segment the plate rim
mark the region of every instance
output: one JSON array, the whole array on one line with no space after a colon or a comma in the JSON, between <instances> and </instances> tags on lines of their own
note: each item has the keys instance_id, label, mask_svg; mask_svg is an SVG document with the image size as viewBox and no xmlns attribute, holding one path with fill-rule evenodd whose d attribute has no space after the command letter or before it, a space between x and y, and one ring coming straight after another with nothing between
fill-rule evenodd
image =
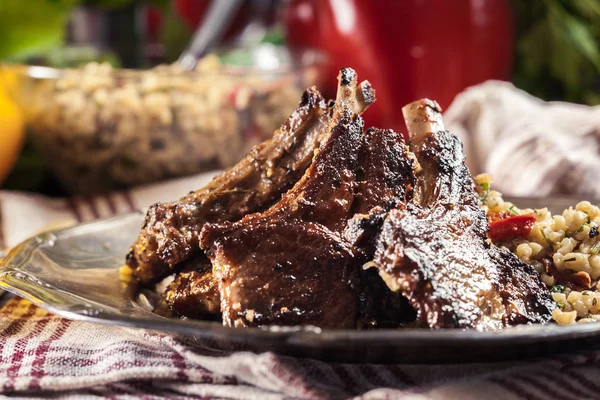
<instances>
[{"instance_id":1,"label":"plate rim","mask_svg":"<svg viewBox=\"0 0 600 400\"><path fill-rule=\"evenodd\" d=\"M104 310L86 310L79 312L65 309L44 301L20 287L10 284L5 277L12 272L17 272L23 275L30 275L19 268L30 261L32 254L49 240L60 240L61 236L77 235L77 231L112 221L144 215L142 210L93 221L62 229L52 230L33 236L13 248L0 264L0 288L29 301L35 305L53 314L72 320L152 330L172 334L183 334L198 337L213 337L217 335L234 340L283 340L289 344L307 346L335 345L335 344L388 341L402 342L408 345L457 344L475 343L484 346L505 344L508 340L520 344L550 342L600 336L600 323L594 322L562 326L552 323L544 325L538 324L516 326L497 331L484 331L453 329L417 329L413 328L397 329L360 330L342 329L338 330L309 327L273 327L244 329L227 327L217 322L179 319L162 317L147 311L152 317L144 318L133 316L121 315ZM76 293L68 293L78 297L83 297Z\"/></svg>"}]
</instances>

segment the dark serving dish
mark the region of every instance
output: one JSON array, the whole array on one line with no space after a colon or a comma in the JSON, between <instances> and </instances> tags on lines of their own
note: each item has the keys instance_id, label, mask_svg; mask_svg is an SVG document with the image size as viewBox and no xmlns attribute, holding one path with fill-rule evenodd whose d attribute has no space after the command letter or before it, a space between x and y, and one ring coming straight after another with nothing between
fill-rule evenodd
<instances>
[{"instance_id":1,"label":"dark serving dish","mask_svg":"<svg viewBox=\"0 0 600 400\"><path fill-rule=\"evenodd\" d=\"M153 299L150 293L138 292L136 286L120 273L128 248L135 238L142 223L143 214L139 212L35 236L14 248L0 266L0 287L32 302L48 311L70 319L148 329L176 334L186 342L223 350L272 351L276 353L341 362L427 363L486 362L520 359L547 355L590 346L600 338L600 323L577 324L568 326L544 325L521 326L497 332L485 332L454 330L425 330L419 329L363 331L353 330L324 330L308 327L273 327L266 329L237 329L224 327L218 322L197 321L165 318L147 310ZM506 198L524 207L540 207L544 205L560 210L578 202L573 199L524 199Z\"/></svg>"}]
</instances>

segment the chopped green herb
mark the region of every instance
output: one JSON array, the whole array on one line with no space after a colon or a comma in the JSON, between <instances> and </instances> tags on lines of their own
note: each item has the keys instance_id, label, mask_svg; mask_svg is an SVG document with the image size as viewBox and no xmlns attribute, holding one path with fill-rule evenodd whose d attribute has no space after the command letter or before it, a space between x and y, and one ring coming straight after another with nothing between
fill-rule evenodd
<instances>
[{"instance_id":1,"label":"chopped green herb","mask_svg":"<svg viewBox=\"0 0 600 400\"><path fill-rule=\"evenodd\" d=\"M591 292L586 290L587 291L584 291L583 290L582 295L591 295Z\"/></svg>"},{"instance_id":2,"label":"chopped green herb","mask_svg":"<svg viewBox=\"0 0 600 400\"><path fill-rule=\"evenodd\" d=\"M569 262L576 261L576 257L571 257L573 258L565 259L564 262Z\"/></svg>"},{"instance_id":3,"label":"chopped green herb","mask_svg":"<svg viewBox=\"0 0 600 400\"><path fill-rule=\"evenodd\" d=\"M562 309L562 307L563 309L565 305L563 304L565 303L557 303L558 307Z\"/></svg>"},{"instance_id":4,"label":"chopped green herb","mask_svg":"<svg viewBox=\"0 0 600 400\"><path fill-rule=\"evenodd\" d=\"M596 242L591 248L590 250L591 254L596 255L600 252L600 242Z\"/></svg>"},{"instance_id":5,"label":"chopped green herb","mask_svg":"<svg viewBox=\"0 0 600 400\"><path fill-rule=\"evenodd\" d=\"M550 290L552 293L562 293L565 289L566 288L562 285L558 284L553 286L552 287Z\"/></svg>"},{"instance_id":6,"label":"chopped green herb","mask_svg":"<svg viewBox=\"0 0 600 400\"><path fill-rule=\"evenodd\" d=\"M579 228L577 232L578 232L578 233L583 231L585 226L589 224L587 223L583 223L585 224L582 224L580 228Z\"/></svg>"},{"instance_id":7,"label":"chopped green herb","mask_svg":"<svg viewBox=\"0 0 600 400\"><path fill-rule=\"evenodd\" d=\"M553 244L546 235L543 229L541 228L539 229L541 234L547 243L551 248L553 248Z\"/></svg>"},{"instance_id":8,"label":"chopped green herb","mask_svg":"<svg viewBox=\"0 0 600 400\"><path fill-rule=\"evenodd\" d=\"M519 215L519 212L516 210L514 205L513 205L507 210L511 213L515 215Z\"/></svg>"},{"instance_id":9,"label":"chopped green herb","mask_svg":"<svg viewBox=\"0 0 600 400\"><path fill-rule=\"evenodd\" d=\"M480 186L483 192L483 196L480 196L480 200L483 204L486 200L487 201L489 193L489 184L488 182L484 182L480 184Z\"/></svg>"}]
</instances>

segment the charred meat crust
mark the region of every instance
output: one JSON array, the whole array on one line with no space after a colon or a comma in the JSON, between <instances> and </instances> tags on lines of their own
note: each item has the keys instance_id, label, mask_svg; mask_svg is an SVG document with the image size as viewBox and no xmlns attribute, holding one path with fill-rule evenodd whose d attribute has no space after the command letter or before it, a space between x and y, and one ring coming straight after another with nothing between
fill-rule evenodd
<instances>
[{"instance_id":1,"label":"charred meat crust","mask_svg":"<svg viewBox=\"0 0 600 400\"><path fill-rule=\"evenodd\" d=\"M220 305L220 298L217 287L214 283L211 264L207 261L208 263L197 269L184 270L178 273L173 281L169 286L164 295L165 300L170 309L177 315L184 316L195 319L212 320L221 320Z\"/></svg>"},{"instance_id":2,"label":"charred meat crust","mask_svg":"<svg viewBox=\"0 0 600 400\"><path fill-rule=\"evenodd\" d=\"M254 148L242 161L203 188L175 202L151 206L140 234L126 260L142 284L150 284L176 270L177 274L164 296L174 313L200 319L221 319L228 326L313 325L325 328L398 327L410 323L414 326L491 330L519 324L549 322L554 303L533 268L508 251L492 246L487 239L488 222L481 210L459 139L444 130L439 105L429 100L418 101L403 108L411 139L408 144L394 131L371 128L364 133L360 115L374 100L374 92L367 80L359 85L353 69L343 69L339 73L337 99L327 104L314 87L304 93L299 107L273 137Z\"/></svg>"},{"instance_id":3,"label":"charred meat crust","mask_svg":"<svg viewBox=\"0 0 600 400\"><path fill-rule=\"evenodd\" d=\"M532 268L507 251L491 247L487 241L487 221L483 212L479 207L471 176L467 168L459 139L445 131L429 132L418 124L409 145L423 169L417 176L414 202L389 212L381 229L374 261L389 287L402 293L416 310L420 324L433 328L474 328L480 330L491 330L522 323L549 322L553 305L549 293ZM425 118L413 120L436 127L435 116L430 114ZM435 123L431 125L431 116Z\"/></svg>"},{"instance_id":4,"label":"charred meat crust","mask_svg":"<svg viewBox=\"0 0 600 400\"><path fill-rule=\"evenodd\" d=\"M209 251L219 286L224 324L231 326L260 326L275 322L296 325L315 325L320 327L337 328L356 327L358 311L358 271L354 251L339 235L350 215L356 182L354 172L357 166L363 128L362 119L345 106L336 111L339 119L331 129L329 140L321 146L312 164L303 177L280 201L264 212L248 215L238 222L205 225L201 237L201 246ZM264 268L271 264L276 268Z\"/></svg>"},{"instance_id":5,"label":"charred meat crust","mask_svg":"<svg viewBox=\"0 0 600 400\"><path fill-rule=\"evenodd\" d=\"M368 212L375 207L389 208L393 204L405 203L412 198L412 192L415 182L413 171L415 167L413 160L408 155L408 149L401 135L389 129L384 130L370 127L365 133L360 155L359 169L357 175L358 187L356 193L355 203L353 207L353 213L363 214Z\"/></svg>"},{"instance_id":6,"label":"charred meat crust","mask_svg":"<svg viewBox=\"0 0 600 400\"><path fill-rule=\"evenodd\" d=\"M312 325L324 328L356 328L358 311L358 279L353 249L336 234L319 223L282 220L255 221L219 228L207 224L204 232L213 237L212 248L215 276L219 283L223 323L228 326L242 327L274 325ZM219 235L215 238L215 229L219 229Z\"/></svg>"},{"instance_id":7,"label":"charred meat crust","mask_svg":"<svg viewBox=\"0 0 600 400\"><path fill-rule=\"evenodd\" d=\"M205 187L174 202L153 205L149 208L141 233L132 248L132 256L127 264L134 269L136 277L143 283L150 283L158 280L168 273L170 268L178 264L199 251L198 244L198 235L204 223L237 220L248 213L258 211L269 206L297 181L310 163L314 151L321 139L329 117L323 98L314 87L304 93L299 107L282 127L273 138L257 146L241 161L235 166L217 177Z\"/></svg>"},{"instance_id":8,"label":"charred meat crust","mask_svg":"<svg viewBox=\"0 0 600 400\"><path fill-rule=\"evenodd\" d=\"M144 284L151 284L161 279L180 263L200 252L198 248L198 236L204 224L208 222L235 221L250 213L264 210L274 203L298 181L310 164L315 150L325 139L335 115L335 104L346 107L359 114L374 102L375 94L368 81L358 84L355 72L348 68L341 71L340 82L344 77L344 83L339 85L337 101L328 107L319 92L313 87L304 92L298 108L275 134L273 138L258 145L239 163L216 178L205 187L186 196L175 202L156 204L149 208L143 227L127 258L127 264L132 268L137 279Z\"/></svg>"}]
</instances>

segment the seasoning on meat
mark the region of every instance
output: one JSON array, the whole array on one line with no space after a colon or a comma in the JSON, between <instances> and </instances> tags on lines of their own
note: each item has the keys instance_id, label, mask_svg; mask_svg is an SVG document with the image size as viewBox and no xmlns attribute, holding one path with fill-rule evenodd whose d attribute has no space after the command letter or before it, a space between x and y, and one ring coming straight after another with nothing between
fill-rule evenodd
<instances>
[{"instance_id":1,"label":"seasoning on meat","mask_svg":"<svg viewBox=\"0 0 600 400\"><path fill-rule=\"evenodd\" d=\"M205 223L212 222L235 221L250 213L266 209L299 180L312 161L314 151L327 140L332 122L340 117L333 101L327 108L324 100L314 87L306 91L298 108L272 138L253 149L251 153L230 170L226 171L203 189L191 193L179 201L155 205L149 209L146 221L128 259L128 265L134 268L135 275L144 285L156 282L175 270L198 270L192 280L187 276L177 276L164 295L167 303L176 314L193 317L214 318L219 313L213 313L215 301L218 305L220 301L216 282L201 275L210 274L209 261L198 246L198 235ZM364 112L375 100L375 94L368 81L357 84L339 86L337 100L357 114ZM198 282L202 282L202 289L196 288Z\"/></svg>"},{"instance_id":2,"label":"seasoning on meat","mask_svg":"<svg viewBox=\"0 0 600 400\"><path fill-rule=\"evenodd\" d=\"M238 222L205 225L201 237L201 248L208 250L219 286L224 324L230 326L299 325L313 325L324 328L353 328L357 326L359 290L358 272L354 249L344 241L339 233L344 227L351 213L356 182L356 172L363 131L363 121L344 100L346 89L353 91L357 88L356 74L351 69L344 69L339 74L340 89L334 110L334 117L329 138L319 149L311 166L302 178L280 201L264 212L248 215ZM275 269L266 267L271 265L281 266Z\"/></svg>"},{"instance_id":3,"label":"seasoning on meat","mask_svg":"<svg viewBox=\"0 0 600 400\"><path fill-rule=\"evenodd\" d=\"M403 109L411 137L409 145L421 165L422 172L417 174L414 201L390 211L386 217L379 237L374 262L390 288L403 294L415 309L420 323L431 328L474 328L480 330L493 330L524 323L544 323L550 320L553 303L547 290L532 267L520 261L514 254L491 245L487 240L487 219L478 205L478 197L470 174L465 164L461 143L455 136L443 130L439 106L433 102L425 100L410 104Z\"/></svg>"},{"instance_id":4,"label":"seasoning on meat","mask_svg":"<svg viewBox=\"0 0 600 400\"><path fill-rule=\"evenodd\" d=\"M245 159L202 189L176 201L151 207L140 235L127 261L140 281L147 285L175 271L176 275L165 294L166 302L177 315L222 321L229 327L258 327L270 325L312 325L324 328L396 328L406 326L492 330L519 324L549 322L555 303L535 270L507 250L495 246L489 238L529 235L535 218L521 214L513 207L488 216L480 207L494 195L487 182L475 184L467 167L459 138L444 130L439 105L429 100L416 101L403 109L411 140L407 142L395 131L371 128L365 132L360 114L374 101L374 91L366 81L359 85L354 70L347 68L339 72L337 100L326 103L314 88L306 91L299 108L272 139L255 148ZM593 238L590 217L580 233ZM577 257L563 261L578 263Z\"/></svg>"}]
</instances>

